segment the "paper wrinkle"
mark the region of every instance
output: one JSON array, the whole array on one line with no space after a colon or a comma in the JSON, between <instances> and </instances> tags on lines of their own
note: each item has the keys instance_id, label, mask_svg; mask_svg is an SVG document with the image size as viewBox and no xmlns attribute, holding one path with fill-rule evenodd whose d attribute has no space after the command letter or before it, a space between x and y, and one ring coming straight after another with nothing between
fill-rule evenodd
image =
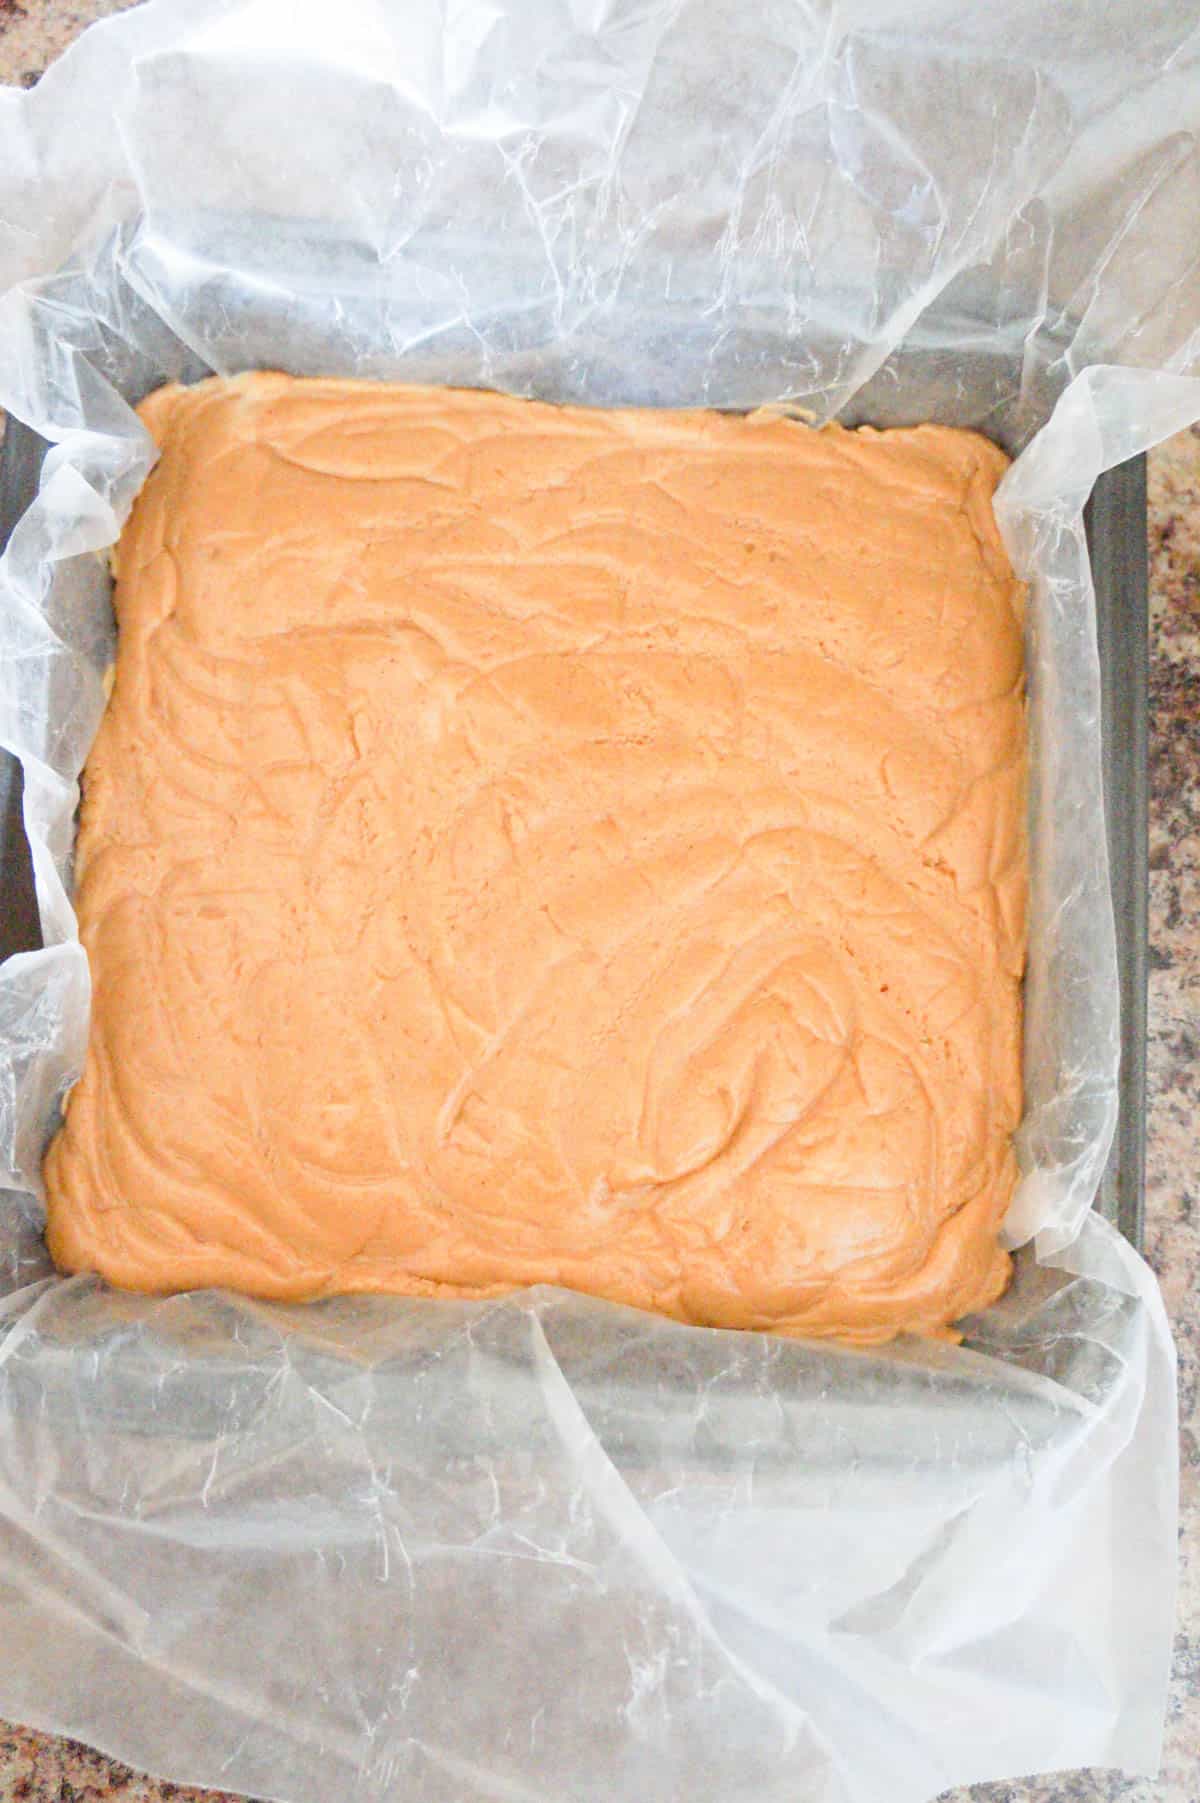
<instances>
[{"instance_id":1,"label":"paper wrinkle","mask_svg":"<svg viewBox=\"0 0 1200 1803\"><path fill-rule=\"evenodd\" d=\"M0 561L0 743L19 757L44 945L0 968L0 1540L0 1714L75 1734L174 1778L289 1799L674 1799L692 1794L741 1803L921 1803L947 1785L1086 1763L1152 1770L1158 1756L1173 1619L1176 1460L1173 1349L1153 1276L1091 1206L1113 1132L1120 1037L1101 792L1099 670L1082 508L1098 473L1200 417L1200 33L1186 0L1050 10L1032 0L733 4L733 0L343 1L334 30L317 0L153 0L90 31L30 94L0 91L0 405L52 443L39 488ZM206 1294L157 1301L51 1276L37 1231L40 1152L85 1047L90 982L69 899L78 775L101 713L113 639L104 557L155 455L131 407L160 382L269 366L314 373L492 385L555 400L787 407L810 419L974 425L1019 454L996 503L1013 562L1029 581L1032 903L1020 1185L1006 1228L1018 1252L1015 1288L952 1348L907 1343L868 1354L686 1327L546 1289L487 1305L347 1298L301 1310Z\"/></svg>"}]
</instances>

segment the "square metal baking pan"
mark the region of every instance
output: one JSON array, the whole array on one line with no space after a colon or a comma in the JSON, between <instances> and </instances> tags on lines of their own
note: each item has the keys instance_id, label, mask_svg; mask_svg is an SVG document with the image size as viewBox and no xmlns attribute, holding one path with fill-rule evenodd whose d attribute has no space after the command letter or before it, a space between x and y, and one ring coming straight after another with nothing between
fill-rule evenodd
<instances>
[{"instance_id":1,"label":"square metal baking pan","mask_svg":"<svg viewBox=\"0 0 1200 1803\"><path fill-rule=\"evenodd\" d=\"M1118 1118L1113 1146L1096 1205L1139 1250L1143 1239L1144 1207L1148 853L1147 816L1148 603L1145 458L1138 458L1101 476L1087 509L1086 522L1096 590L1098 648L1102 683L1102 752L1111 884L1115 919L1121 1011L1121 1063ZM0 959L41 944L30 857L22 820L20 767L8 753L0 751ZM5 545L15 524L36 493L45 443L20 423L10 420L0 451L0 545Z\"/></svg>"}]
</instances>

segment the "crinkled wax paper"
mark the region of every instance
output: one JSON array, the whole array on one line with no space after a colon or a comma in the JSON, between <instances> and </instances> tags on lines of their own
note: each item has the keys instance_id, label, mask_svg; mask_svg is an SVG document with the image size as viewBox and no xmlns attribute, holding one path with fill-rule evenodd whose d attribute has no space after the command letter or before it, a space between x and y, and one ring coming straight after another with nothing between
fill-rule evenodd
<instances>
[{"instance_id":1,"label":"crinkled wax paper","mask_svg":"<svg viewBox=\"0 0 1200 1803\"><path fill-rule=\"evenodd\" d=\"M1099 769L1098 670L1081 508L1096 474L1200 414L1200 32L1188 1L862 0L156 0L91 32L30 94L0 90L0 403L51 442L38 492L0 563L0 741L19 756L45 945L0 970L0 1226L0 1713L79 1735L162 1773L303 1803L351 1800L919 1803L953 1782L1092 1762L1154 1767L1173 1616L1174 1372L1165 1316L1147 1268L1090 1207L1113 1127L1118 1028ZM103 559L152 456L128 403L165 378L258 366L491 385L546 397L745 406L788 400L816 417L972 423L1021 453L997 504L1014 559L1030 579L1033 897L1021 1183L1008 1228L1022 1250L1015 1288L956 1348L907 1343L871 1354L691 1328L545 1289L492 1304L347 1299L298 1311L205 1294L154 1301L52 1276L37 1238L38 1158L87 1031L88 977L68 896L77 777L101 709L111 633Z\"/></svg>"}]
</instances>

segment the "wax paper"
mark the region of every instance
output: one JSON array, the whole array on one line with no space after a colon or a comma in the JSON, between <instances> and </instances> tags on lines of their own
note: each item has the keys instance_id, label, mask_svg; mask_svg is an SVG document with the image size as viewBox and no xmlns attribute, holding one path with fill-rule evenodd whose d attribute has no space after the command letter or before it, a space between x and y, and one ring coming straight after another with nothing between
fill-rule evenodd
<instances>
[{"instance_id":1,"label":"wax paper","mask_svg":"<svg viewBox=\"0 0 1200 1803\"><path fill-rule=\"evenodd\" d=\"M952 1783L1090 1763L1155 1768L1172 1634L1176 1470L1173 1348L1152 1274L1092 1205L1115 1123L1119 1025L1099 760L1099 674L1082 508L1097 474L1200 415L1200 33L1191 4L924 0L699 0L155 0L90 31L31 93L0 90L0 404L49 442L38 488L0 560L0 744L20 760L43 943L0 968L0 1715L77 1735L169 1777L304 1803L350 1800L921 1803ZM976 425L1018 454L996 506L1015 564L1029 582L1032 899L1020 1184L1007 1225L1017 1280L956 1347L906 1341L869 1353L680 1325L546 1288L488 1304L349 1298L296 1310L207 1293L152 1300L53 1275L38 1236L41 1154L85 1045L90 982L69 899L78 775L102 709L112 636L105 557L153 456L130 405L162 381L253 367L489 385L556 400L791 407L811 418Z\"/></svg>"}]
</instances>

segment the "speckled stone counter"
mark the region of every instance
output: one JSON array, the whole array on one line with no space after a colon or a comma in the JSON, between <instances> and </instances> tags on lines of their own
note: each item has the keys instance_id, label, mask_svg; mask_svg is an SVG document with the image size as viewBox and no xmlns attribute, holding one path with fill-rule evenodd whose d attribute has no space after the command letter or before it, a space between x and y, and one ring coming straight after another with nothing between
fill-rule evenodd
<instances>
[{"instance_id":1,"label":"speckled stone counter","mask_svg":"<svg viewBox=\"0 0 1200 1803\"><path fill-rule=\"evenodd\" d=\"M1150 461L1151 643L1151 932L1147 1253L1163 1284L1179 1347L1182 1475L1180 1618L1163 1770L1156 1780L1132 1780L1110 1772L1067 1773L1031 1781L982 1785L948 1795L943 1803L1200 1803L1200 1169L1196 1166L1200 1123L1200 428L1160 446ZM145 1778L80 1745L0 1722L0 1803L222 1803L223 1794ZM0 82L29 84L86 24L128 6L131 0L0 0Z\"/></svg>"}]
</instances>

